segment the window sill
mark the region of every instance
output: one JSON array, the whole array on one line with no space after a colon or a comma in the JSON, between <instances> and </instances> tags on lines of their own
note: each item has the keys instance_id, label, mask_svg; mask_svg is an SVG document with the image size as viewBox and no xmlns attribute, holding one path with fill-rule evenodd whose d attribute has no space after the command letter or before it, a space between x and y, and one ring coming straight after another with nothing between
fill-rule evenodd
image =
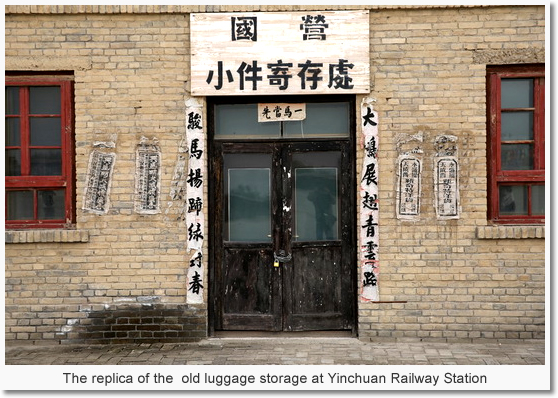
<instances>
[{"instance_id":1,"label":"window sill","mask_svg":"<svg viewBox=\"0 0 558 398\"><path fill-rule=\"evenodd\" d=\"M476 238L479 239L545 239L545 226L533 225L521 225L523 226L515 225L511 226L507 225L493 225L489 226L479 226L476 230Z\"/></svg>"},{"instance_id":2,"label":"window sill","mask_svg":"<svg viewBox=\"0 0 558 398\"><path fill-rule=\"evenodd\" d=\"M21 230L5 231L5 244L24 243L83 243L89 241L89 230L70 230L48 229L43 230Z\"/></svg>"}]
</instances>

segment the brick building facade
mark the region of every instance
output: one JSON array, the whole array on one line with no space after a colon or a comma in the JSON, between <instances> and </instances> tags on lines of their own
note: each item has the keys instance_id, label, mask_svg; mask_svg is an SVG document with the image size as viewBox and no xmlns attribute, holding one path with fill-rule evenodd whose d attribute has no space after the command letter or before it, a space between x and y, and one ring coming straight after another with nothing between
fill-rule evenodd
<instances>
[{"instance_id":1,"label":"brick building facade","mask_svg":"<svg viewBox=\"0 0 558 398\"><path fill-rule=\"evenodd\" d=\"M350 272L335 275L336 279L350 278L343 294L349 308L341 325L320 330L344 329L362 340L427 339L450 341L545 338L544 126L545 6L178 6L5 6L5 62L7 87L17 87L16 102L25 108L24 98L36 87L52 87L70 81L70 104L59 113L69 117L67 148L61 143L69 185L22 187L25 171L6 175L5 296L7 343L82 342L100 343L198 340L225 330L246 330L223 315L227 291L219 287L217 261L227 257L228 243L220 244L222 221L215 213L224 194L220 188L222 163L214 163L214 157L227 156L226 145L217 140L219 110L232 97L242 105L251 97L192 95L193 15L235 16L298 13L336 17L334 13L366 13L369 47L367 92L343 94L348 105L347 166L350 204L338 240L353 245L339 257ZM490 76L535 84L534 104L504 106L506 89L491 86ZM40 221L44 188L53 192L65 192L65 222L51 224ZM506 138L497 115L532 112L529 137ZM197 160L204 179L198 188L203 205L191 224L192 164ZM36 192L37 212L30 222L13 204L22 192ZM510 151L533 158L514 175L501 160ZM314 103L312 95L275 96L265 98L269 103ZM274 258L260 250L273 272L296 261L278 255L274 246ZM284 311L270 331L306 331L304 320L286 328ZM7 142L6 151L40 150L33 141ZM526 196L510 210L504 207L507 189ZM375 167L376 191L367 191L363 184L370 166ZM32 103L26 112L6 109L6 119L23 119L34 113ZM192 144L198 132L204 158L195 159ZM190 246L195 227L202 238L199 247ZM370 136L377 146L369 164ZM372 251L366 251L366 237L374 236ZM24 137L27 121L13 131ZM362 200L370 194L378 196L366 206ZM284 281L279 290L287 295L291 288ZM329 102L327 92L317 102ZM320 136L313 144L326 145Z\"/></svg>"}]
</instances>

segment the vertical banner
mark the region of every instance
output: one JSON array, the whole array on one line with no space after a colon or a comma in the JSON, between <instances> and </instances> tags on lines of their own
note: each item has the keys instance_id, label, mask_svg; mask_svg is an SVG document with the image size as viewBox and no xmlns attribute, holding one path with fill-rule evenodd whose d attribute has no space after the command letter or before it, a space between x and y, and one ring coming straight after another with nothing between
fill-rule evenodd
<instances>
[{"instance_id":1,"label":"vertical banner","mask_svg":"<svg viewBox=\"0 0 558 398\"><path fill-rule=\"evenodd\" d=\"M378 191L378 116L372 105L372 99L366 97L362 102L361 108L364 158L360 184L359 223L360 235L359 244L360 282L361 288L360 295L361 301L379 301L378 285L379 263L378 253L379 245L379 228L378 224L379 216Z\"/></svg>"},{"instance_id":2,"label":"vertical banner","mask_svg":"<svg viewBox=\"0 0 558 398\"><path fill-rule=\"evenodd\" d=\"M186 103L186 135L188 150L188 159L186 189L186 209L187 249L189 257L187 284L187 303L203 303L204 273L203 266L203 248L205 224L203 209L203 193L205 182L205 130L203 124L203 106L199 100L191 99Z\"/></svg>"}]
</instances>

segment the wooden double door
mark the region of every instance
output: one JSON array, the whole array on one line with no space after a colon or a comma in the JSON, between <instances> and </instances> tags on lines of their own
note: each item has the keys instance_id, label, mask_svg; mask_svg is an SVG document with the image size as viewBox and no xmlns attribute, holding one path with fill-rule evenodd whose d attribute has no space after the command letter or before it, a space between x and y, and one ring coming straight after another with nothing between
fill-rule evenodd
<instances>
[{"instance_id":1,"label":"wooden double door","mask_svg":"<svg viewBox=\"0 0 558 398\"><path fill-rule=\"evenodd\" d=\"M325 113L333 114L342 105L316 104L314 111L310 105L306 125L307 136L288 139L282 129L278 139L253 139L249 132L240 139L221 139L218 128L211 145L210 228L212 235L210 249L210 328L215 331L282 331L355 330L356 286L356 259L354 145L350 131L343 136L330 138L309 138L313 117L317 118ZM322 123L317 130L317 136L330 127ZM245 122L237 119L222 128L232 130L231 124ZM328 125L340 123L336 115ZM251 130L249 124L242 131ZM251 110L244 119L250 119ZM345 121L339 125L351 126Z\"/></svg>"}]
</instances>

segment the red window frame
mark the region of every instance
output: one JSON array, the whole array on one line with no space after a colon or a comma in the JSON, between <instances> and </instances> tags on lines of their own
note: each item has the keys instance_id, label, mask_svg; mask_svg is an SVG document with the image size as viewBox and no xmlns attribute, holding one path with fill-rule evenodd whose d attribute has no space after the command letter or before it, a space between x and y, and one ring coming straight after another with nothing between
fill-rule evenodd
<instances>
[{"instance_id":1,"label":"red window frame","mask_svg":"<svg viewBox=\"0 0 558 398\"><path fill-rule=\"evenodd\" d=\"M489 192L488 203L489 219L496 223L505 224L540 224L545 222L545 216L532 214L532 185L544 185L545 179L545 71L544 65L523 65L521 66L511 66L487 67L488 149L488 172ZM533 144L533 168L529 170L503 170L501 162L502 154L502 147L501 116L503 112L515 112L518 111L533 111L533 140L515 141L506 141L507 144ZM510 78L528 78L533 79L533 108L501 109L501 80ZM527 185L528 215L518 215L500 214L500 199L499 188L503 185Z\"/></svg>"},{"instance_id":2,"label":"red window frame","mask_svg":"<svg viewBox=\"0 0 558 398\"><path fill-rule=\"evenodd\" d=\"M5 223L6 229L39 228L62 228L69 227L75 223L75 199L74 134L73 81L73 76L67 75L30 75L18 76L6 75L6 87L19 87L19 114L5 114L6 119L16 117L20 118L19 135L20 142L18 146L5 146L5 149L19 149L21 160L21 173L17 176L5 176L5 191L33 191L33 219L23 220L8 220L8 195L6 194ZM45 146L31 146L30 139L30 118L37 117L60 117L61 125L61 141L60 146L53 147ZM60 114L52 114L30 115L29 91L31 87L60 86ZM44 149L56 148L61 150L61 175L38 176L31 175L31 165L30 152L31 148ZM64 190L64 219L39 219L38 210L38 191Z\"/></svg>"}]
</instances>

